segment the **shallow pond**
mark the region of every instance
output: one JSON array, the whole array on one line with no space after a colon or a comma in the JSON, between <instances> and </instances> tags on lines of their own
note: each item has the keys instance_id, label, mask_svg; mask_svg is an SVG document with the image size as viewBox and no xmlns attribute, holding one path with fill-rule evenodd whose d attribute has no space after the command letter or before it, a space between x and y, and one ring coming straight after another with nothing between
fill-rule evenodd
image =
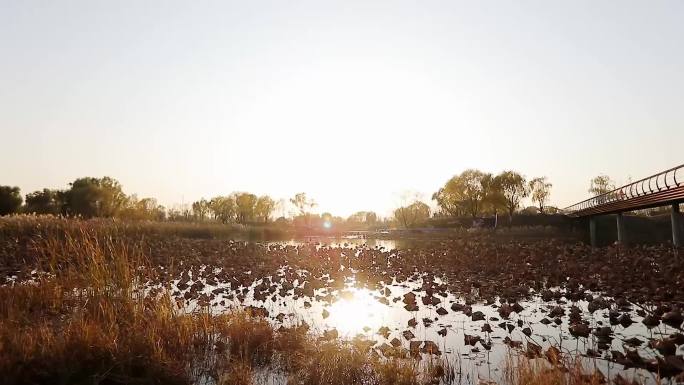
<instances>
[{"instance_id":1,"label":"shallow pond","mask_svg":"<svg viewBox=\"0 0 684 385\"><path fill-rule=\"evenodd\" d=\"M507 304L503 308L499 298L493 303L468 303L463 294L448 291L440 278L426 275L418 271L406 280L375 281L350 267L340 265L339 269L344 272L344 283L324 275L315 277L307 271L291 269L284 265L274 276L250 278L251 272L244 272L243 282L252 282L247 285L221 281L221 269L205 267L172 282L175 298L185 298L186 311L192 311L201 305L209 305L213 312L217 313L250 307L264 313L275 327L308 324L312 335L352 339L360 336L372 342L378 355L392 355L399 351L418 359L426 359L431 353L446 358L457 372L456 383L478 383L479 379L500 380L505 361L513 349L541 359L552 345L567 355L584 357L585 367L599 369L608 379L619 373L640 379L645 383L656 383L656 376L643 369L627 369L615 358L622 354L637 354L645 360L660 356L657 345L649 346L649 341L660 341L676 334L677 330L664 324L649 328L642 323L644 313L637 304L623 303L617 308L596 308L595 304L602 301L600 294L587 291L587 298L572 301L565 297L563 290L551 288L545 295L531 295L529 299ZM325 242L333 246L365 245L372 248L393 249L399 247L395 240L339 239ZM570 329L579 318L585 323L586 329ZM684 346L680 343L675 354L684 355ZM301 245L303 241L290 241L288 245ZM269 379L268 383L279 383L276 376Z\"/></svg>"}]
</instances>

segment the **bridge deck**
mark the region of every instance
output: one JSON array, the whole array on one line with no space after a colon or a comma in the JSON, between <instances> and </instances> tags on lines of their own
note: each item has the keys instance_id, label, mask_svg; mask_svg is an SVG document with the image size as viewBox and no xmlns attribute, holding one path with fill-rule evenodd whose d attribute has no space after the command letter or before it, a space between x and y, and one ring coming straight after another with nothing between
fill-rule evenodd
<instances>
[{"instance_id":1,"label":"bridge deck","mask_svg":"<svg viewBox=\"0 0 684 385\"><path fill-rule=\"evenodd\" d=\"M655 207L684 201L684 164L626 185L604 194L596 196L563 209L572 217L581 217L602 214L608 214Z\"/></svg>"}]
</instances>

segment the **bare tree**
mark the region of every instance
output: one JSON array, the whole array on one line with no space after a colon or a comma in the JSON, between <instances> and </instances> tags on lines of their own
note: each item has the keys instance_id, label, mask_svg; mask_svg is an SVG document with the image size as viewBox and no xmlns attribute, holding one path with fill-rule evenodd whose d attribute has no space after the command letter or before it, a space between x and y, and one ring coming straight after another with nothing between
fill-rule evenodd
<instances>
[{"instance_id":1,"label":"bare tree","mask_svg":"<svg viewBox=\"0 0 684 385\"><path fill-rule=\"evenodd\" d=\"M544 208L545 204L548 200L552 186L552 184L548 182L546 176L532 179L529 183L529 189L530 187L532 201L538 203L539 211L542 215L544 212Z\"/></svg>"}]
</instances>

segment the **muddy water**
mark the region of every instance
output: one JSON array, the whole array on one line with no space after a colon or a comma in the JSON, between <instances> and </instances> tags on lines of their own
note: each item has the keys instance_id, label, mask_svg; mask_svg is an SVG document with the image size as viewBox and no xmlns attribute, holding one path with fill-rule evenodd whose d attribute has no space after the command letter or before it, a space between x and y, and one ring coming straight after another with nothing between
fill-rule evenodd
<instances>
[{"instance_id":1,"label":"muddy water","mask_svg":"<svg viewBox=\"0 0 684 385\"><path fill-rule=\"evenodd\" d=\"M438 278L427 278L418 272L406 281L381 282L380 288L371 289L353 279L316 288L306 296L296 292L307 279L308 272L298 271L300 278L283 286L285 266L273 277L256 277L249 287L231 287L229 283L205 281L201 274L188 283L202 282L202 292L209 298L212 311L218 313L251 306L266 310L274 326L310 325L310 334L320 336L334 330L340 338L352 339L359 336L372 341L379 355L388 354L391 345L399 346L416 358L427 359L430 351L446 358L457 371L456 383L471 384L483 379L501 379L504 363L511 350L529 351L528 346L540 346L542 354L552 345L565 354L584 357L585 367L598 369L609 379L619 374L640 378L643 383L657 383L654 375L644 370L630 369L611 361L611 351L622 352L635 349L643 359L655 358L659 353L648 345L648 341L666 338L678 331L662 323L654 328L647 328L642 322L638 304L622 304L619 315L628 314L633 322L616 323L614 314L612 322L608 308L589 312L587 300L571 301L565 298L562 291L554 299L545 301L539 295L518 303L520 307L505 318L497 312L502 303L472 303L468 312L464 311L465 299L459 294L446 291L432 293L428 302L423 302L425 284L441 284ZM342 239L325 242L330 245L365 245L390 249L402 246L391 240ZM569 329L572 306L588 322L593 333L586 337L573 336ZM199 305L195 300L187 301L187 310L191 311ZM280 383L278 375L267 377L267 383ZM174 286L176 295L181 297L189 288L179 289ZM415 306L407 305L406 298L415 295ZM684 345L679 345L676 354L684 355ZM432 341L438 349L430 348L424 341ZM292 241L285 244L298 245L303 241ZM596 335L601 327L604 337ZM601 293L589 293L595 297Z\"/></svg>"}]
</instances>

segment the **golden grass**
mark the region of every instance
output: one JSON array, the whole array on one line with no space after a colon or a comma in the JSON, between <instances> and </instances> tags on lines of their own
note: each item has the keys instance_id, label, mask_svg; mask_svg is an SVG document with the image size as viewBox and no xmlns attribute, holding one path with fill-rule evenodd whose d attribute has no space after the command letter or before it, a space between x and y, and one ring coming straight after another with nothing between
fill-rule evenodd
<instances>
[{"instance_id":1,"label":"golden grass","mask_svg":"<svg viewBox=\"0 0 684 385\"><path fill-rule=\"evenodd\" d=\"M248 364L243 361L234 361L230 366L224 373L220 374L216 385L250 385L254 384L253 377L252 367Z\"/></svg>"},{"instance_id":2,"label":"golden grass","mask_svg":"<svg viewBox=\"0 0 684 385\"><path fill-rule=\"evenodd\" d=\"M294 369L289 376L288 385L312 385L323 384L332 385L365 384L390 385L394 384L405 385L415 385L423 383L417 361L410 359L382 359L372 354L370 350L357 344L334 341L333 342L315 343L310 344L304 352L296 355Z\"/></svg>"},{"instance_id":3,"label":"golden grass","mask_svg":"<svg viewBox=\"0 0 684 385\"><path fill-rule=\"evenodd\" d=\"M130 238L139 238L147 236L170 237L179 237L205 239L282 239L292 235L291 229L274 224L257 225L225 224L217 222L182 222L160 221L134 221L109 218L94 218L88 219L72 218L50 215L22 215L3 216L0 222L0 235L7 237L16 237L26 235L37 237L43 237L63 233L69 233L86 229L100 234L126 236Z\"/></svg>"},{"instance_id":4,"label":"golden grass","mask_svg":"<svg viewBox=\"0 0 684 385\"><path fill-rule=\"evenodd\" d=\"M86 230L76 235L68 234L62 238L49 237L39 240L36 244L44 254L46 273L32 282L0 287L0 371L10 383L41 383L52 382L71 383L105 376L115 382L126 382L130 379L162 378L169 383L183 383L186 378L185 369L188 356L194 353L191 348L208 341L207 325L200 315L181 315L167 295L154 298L144 297L142 284L146 273L144 259L138 250L114 241L103 241Z\"/></svg>"},{"instance_id":5,"label":"golden grass","mask_svg":"<svg viewBox=\"0 0 684 385\"><path fill-rule=\"evenodd\" d=\"M255 364L264 364L269 362L273 355L275 344L275 333L271 325L264 318L251 316L248 312L235 312L227 322L221 325L221 329L218 332L220 336L230 341L229 351L231 356L245 362L251 362Z\"/></svg>"},{"instance_id":6,"label":"golden grass","mask_svg":"<svg viewBox=\"0 0 684 385\"><path fill-rule=\"evenodd\" d=\"M582 362L581 357L553 357L553 363L543 359L529 359L522 355L511 352L506 358L501 385L602 385L610 382L601 371L588 369ZM611 382L617 385L638 385L642 383L633 379L628 379L618 374ZM660 384L660 380L655 377L655 384Z\"/></svg>"}]
</instances>

